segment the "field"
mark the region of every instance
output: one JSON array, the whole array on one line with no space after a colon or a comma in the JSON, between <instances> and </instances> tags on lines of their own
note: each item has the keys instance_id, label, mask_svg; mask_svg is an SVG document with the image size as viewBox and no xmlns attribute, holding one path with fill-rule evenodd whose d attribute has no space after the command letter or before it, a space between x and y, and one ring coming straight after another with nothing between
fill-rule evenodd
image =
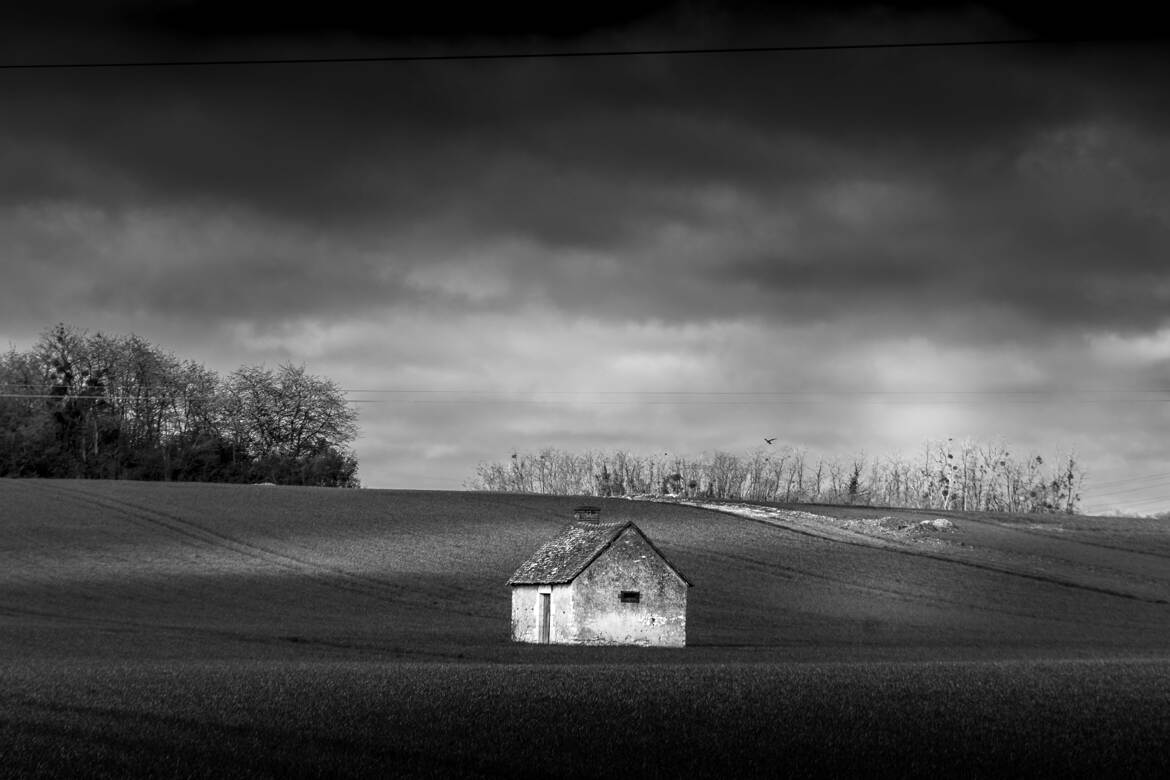
<instances>
[{"instance_id":1,"label":"field","mask_svg":"<svg viewBox=\"0 0 1170 780\"><path fill-rule=\"evenodd\" d=\"M649 501L599 500L605 519L633 518L691 580L687 649L534 647L510 644L507 578L525 556L564 524L579 499L514 495L174 484L0 480L0 776L706 776L862 774L1164 775L1170 768L1163 746L1170 733L1170 528L1152 520L1020 517L806 506L755 518ZM949 527L919 525L942 517Z\"/></svg>"}]
</instances>

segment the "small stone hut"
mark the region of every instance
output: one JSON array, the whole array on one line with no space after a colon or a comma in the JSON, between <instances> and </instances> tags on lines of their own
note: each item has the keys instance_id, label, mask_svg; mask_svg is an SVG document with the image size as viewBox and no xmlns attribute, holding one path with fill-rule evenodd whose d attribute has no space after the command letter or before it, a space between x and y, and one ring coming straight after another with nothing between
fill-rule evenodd
<instances>
[{"instance_id":1,"label":"small stone hut","mask_svg":"<svg viewBox=\"0 0 1170 780\"><path fill-rule=\"evenodd\" d=\"M599 523L597 507L581 507L574 511L576 522L539 548L508 580L512 593L511 633L513 641L530 643L677 646L685 646L687 592L692 583L668 560L633 522Z\"/></svg>"}]
</instances>

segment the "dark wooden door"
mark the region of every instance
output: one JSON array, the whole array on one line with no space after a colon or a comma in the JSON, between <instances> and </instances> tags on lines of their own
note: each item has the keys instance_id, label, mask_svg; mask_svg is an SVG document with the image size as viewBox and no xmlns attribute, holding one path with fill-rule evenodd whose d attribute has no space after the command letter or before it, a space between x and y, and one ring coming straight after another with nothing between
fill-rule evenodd
<instances>
[{"instance_id":1,"label":"dark wooden door","mask_svg":"<svg viewBox=\"0 0 1170 780\"><path fill-rule=\"evenodd\" d=\"M551 604L551 594L544 593L540 595L540 623L539 627L540 633L540 643L547 644L550 642Z\"/></svg>"}]
</instances>

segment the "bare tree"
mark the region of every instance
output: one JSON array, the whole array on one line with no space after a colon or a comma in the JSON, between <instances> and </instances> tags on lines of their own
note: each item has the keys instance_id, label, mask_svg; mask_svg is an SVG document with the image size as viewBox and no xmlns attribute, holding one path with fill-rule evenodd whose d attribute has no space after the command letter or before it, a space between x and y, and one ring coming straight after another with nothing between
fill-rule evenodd
<instances>
[{"instance_id":1,"label":"bare tree","mask_svg":"<svg viewBox=\"0 0 1170 780\"><path fill-rule=\"evenodd\" d=\"M1043 458L1035 455L1024 461L1013 460L1003 444L982 447L973 442L948 440L925 443L921 466L913 465L900 455L868 458L862 453L845 463L831 458L818 457L815 469L807 469L804 450L786 449L768 454L757 449L746 459L722 450L694 460L679 455L647 457L621 450L608 455L589 451L576 455L547 448L535 456L516 452L508 464L480 464L470 485L484 489L569 494L625 495L646 493L759 501L812 502L832 501L943 509L1034 511L1076 511L1084 472L1071 454L1054 473L1045 473Z\"/></svg>"},{"instance_id":2,"label":"bare tree","mask_svg":"<svg viewBox=\"0 0 1170 780\"><path fill-rule=\"evenodd\" d=\"M228 377L228 415L232 419L239 442L257 462L270 464L265 468L285 470L293 464L303 464L312 459L343 452L357 434L356 411L347 403L341 390L331 380L307 374L304 367L283 364L276 371L260 366L244 366ZM272 473L267 476L272 481L281 481Z\"/></svg>"}]
</instances>

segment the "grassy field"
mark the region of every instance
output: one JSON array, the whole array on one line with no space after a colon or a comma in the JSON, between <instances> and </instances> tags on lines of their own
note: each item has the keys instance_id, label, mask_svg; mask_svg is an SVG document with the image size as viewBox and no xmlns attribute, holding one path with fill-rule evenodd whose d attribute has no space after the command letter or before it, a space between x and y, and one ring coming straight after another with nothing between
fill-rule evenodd
<instances>
[{"instance_id":1,"label":"grassy field","mask_svg":"<svg viewBox=\"0 0 1170 780\"><path fill-rule=\"evenodd\" d=\"M486 494L68 481L0 481L0 776L171 776L680 776L863 774L1160 775L1170 768L1163 746L1170 733L1170 530L1156 521L921 513L838 507L793 507L822 517L769 523L696 508L620 500L598 500L607 519L633 518L691 580L687 649L534 647L508 642L509 594L504 582L522 559L566 522L579 499ZM953 524L945 531L918 533L917 521L943 517Z\"/></svg>"}]
</instances>

